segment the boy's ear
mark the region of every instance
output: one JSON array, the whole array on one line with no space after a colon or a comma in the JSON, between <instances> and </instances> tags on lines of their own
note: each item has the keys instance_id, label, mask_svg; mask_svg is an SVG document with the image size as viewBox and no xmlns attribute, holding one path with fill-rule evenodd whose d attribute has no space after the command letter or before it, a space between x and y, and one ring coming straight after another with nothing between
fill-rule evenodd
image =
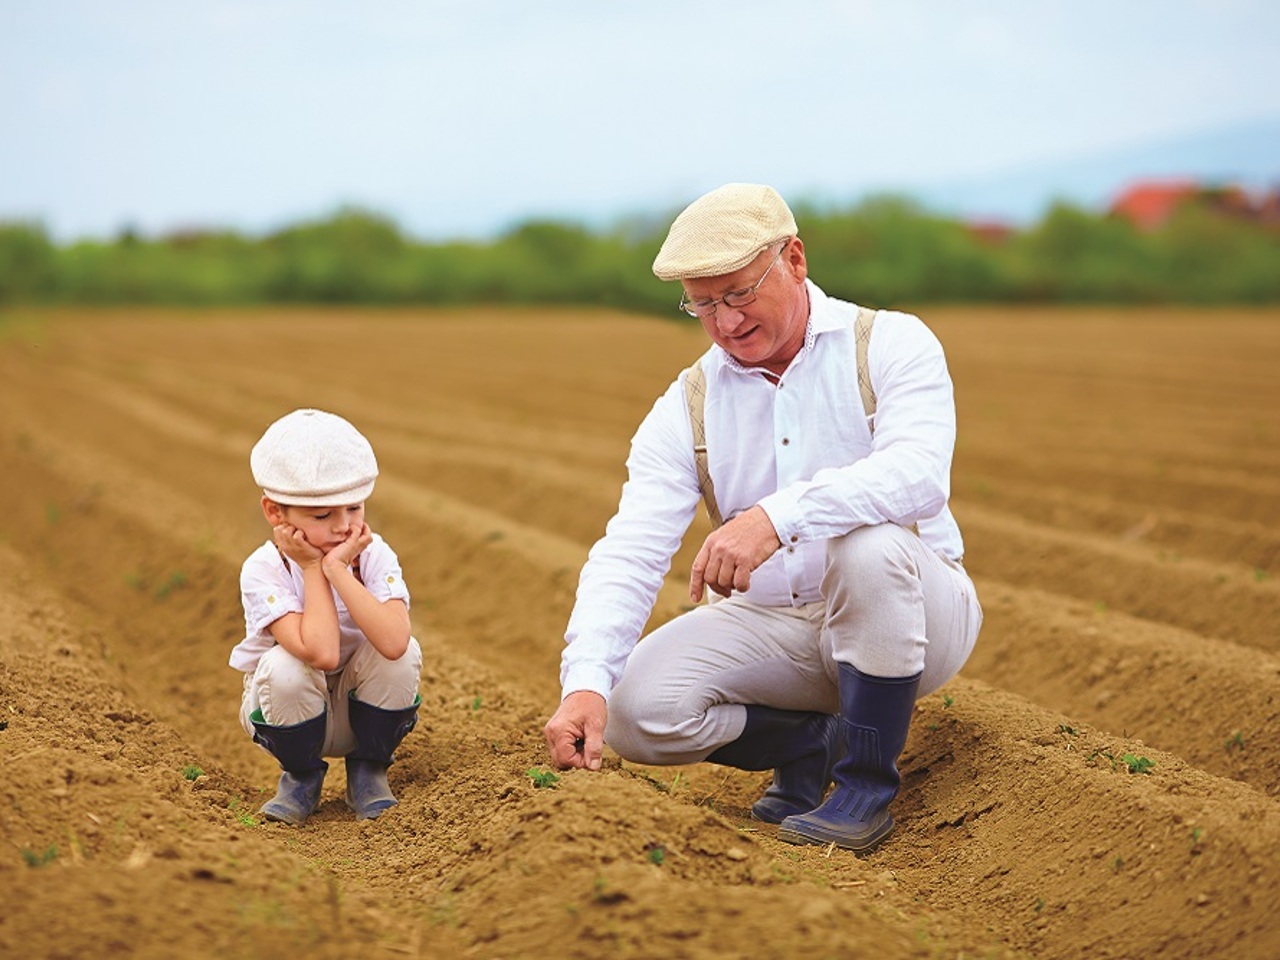
<instances>
[{"instance_id":1,"label":"boy's ear","mask_svg":"<svg viewBox=\"0 0 1280 960\"><path fill-rule=\"evenodd\" d=\"M285 518L284 514L284 510L282 506L264 495L261 500L261 503L264 516L270 525L274 527L283 522Z\"/></svg>"}]
</instances>

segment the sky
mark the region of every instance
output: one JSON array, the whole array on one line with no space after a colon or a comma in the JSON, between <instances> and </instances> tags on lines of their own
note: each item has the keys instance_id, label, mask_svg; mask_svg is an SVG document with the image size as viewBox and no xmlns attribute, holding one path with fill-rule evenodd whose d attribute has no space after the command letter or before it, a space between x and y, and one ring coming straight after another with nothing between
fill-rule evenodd
<instances>
[{"instance_id":1,"label":"sky","mask_svg":"<svg viewBox=\"0 0 1280 960\"><path fill-rule=\"evenodd\" d=\"M497 2L493 0L202 0L7 0L0 7L0 219L39 220L57 239L112 236L126 226L148 235L201 227L262 233L354 205L378 211L424 240L487 236L534 217L597 223L630 216L665 218L705 191L732 180L770 183L791 200L844 204L868 193L981 177L1249 120L1280 118L1280 5L1272 0L1073 0L862 0L767 3L748 0Z\"/></svg>"}]
</instances>

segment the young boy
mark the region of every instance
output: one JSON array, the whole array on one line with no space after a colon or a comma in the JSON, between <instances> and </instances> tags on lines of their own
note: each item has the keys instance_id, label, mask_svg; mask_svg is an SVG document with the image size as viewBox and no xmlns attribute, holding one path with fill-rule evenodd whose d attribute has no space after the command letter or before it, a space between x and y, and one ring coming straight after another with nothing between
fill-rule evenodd
<instances>
[{"instance_id":1,"label":"young boy","mask_svg":"<svg viewBox=\"0 0 1280 960\"><path fill-rule=\"evenodd\" d=\"M395 553L365 522L365 501L373 489L378 467L370 443L344 418L318 410L301 408L272 423L252 450L249 461L272 537L245 560L240 578L247 636L232 651L229 665L246 673L240 716L245 730L278 760L283 770L275 796L260 809L265 818L299 825L316 809L328 764L321 757L346 756L346 801L359 819L373 818L398 802L389 789L386 773L397 745L416 723L421 649L410 633L409 597Z\"/></svg>"}]
</instances>

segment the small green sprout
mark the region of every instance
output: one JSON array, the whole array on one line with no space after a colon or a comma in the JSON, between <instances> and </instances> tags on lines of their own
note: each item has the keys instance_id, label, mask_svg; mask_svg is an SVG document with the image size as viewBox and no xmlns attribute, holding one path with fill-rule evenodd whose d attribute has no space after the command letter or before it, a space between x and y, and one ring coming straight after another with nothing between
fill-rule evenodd
<instances>
[{"instance_id":1,"label":"small green sprout","mask_svg":"<svg viewBox=\"0 0 1280 960\"><path fill-rule=\"evenodd\" d=\"M1121 756L1120 761L1126 765L1130 774L1149 774L1151 769L1154 767L1154 762L1143 756L1136 756L1131 753L1127 753Z\"/></svg>"},{"instance_id":2,"label":"small green sprout","mask_svg":"<svg viewBox=\"0 0 1280 960\"><path fill-rule=\"evenodd\" d=\"M182 776L189 781L193 781L204 775L204 771L200 766L193 764L187 764L182 770Z\"/></svg>"},{"instance_id":3,"label":"small green sprout","mask_svg":"<svg viewBox=\"0 0 1280 960\"><path fill-rule=\"evenodd\" d=\"M24 860L29 867L37 868L47 865L57 858L58 852L56 845L50 845L41 854L24 847L21 851Z\"/></svg>"},{"instance_id":4,"label":"small green sprout","mask_svg":"<svg viewBox=\"0 0 1280 960\"><path fill-rule=\"evenodd\" d=\"M1240 730L1236 730L1225 742L1225 748L1228 752L1234 749L1238 749L1243 750L1245 746L1245 742Z\"/></svg>"},{"instance_id":5,"label":"small green sprout","mask_svg":"<svg viewBox=\"0 0 1280 960\"><path fill-rule=\"evenodd\" d=\"M1112 872L1118 874L1124 866L1123 858L1116 856L1111 865Z\"/></svg>"},{"instance_id":6,"label":"small green sprout","mask_svg":"<svg viewBox=\"0 0 1280 960\"><path fill-rule=\"evenodd\" d=\"M480 695L476 695L471 701L470 706L472 713L476 713L480 710L482 703L482 698Z\"/></svg>"},{"instance_id":7,"label":"small green sprout","mask_svg":"<svg viewBox=\"0 0 1280 960\"><path fill-rule=\"evenodd\" d=\"M1040 913L1043 909L1045 905L1045 901L1041 898L1037 898L1033 906L1033 908L1036 913Z\"/></svg>"},{"instance_id":8,"label":"small green sprout","mask_svg":"<svg viewBox=\"0 0 1280 960\"><path fill-rule=\"evenodd\" d=\"M555 789L560 778L557 774L552 771L542 770L536 768L532 768L525 772L531 780L535 788L540 789Z\"/></svg>"},{"instance_id":9,"label":"small green sprout","mask_svg":"<svg viewBox=\"0 0 1280 960\"><path fill-rule=\"evenodd\" d=\"M182 571L173 571L169 576L164 583L157 587L154 594L157 599L164 599L173 591L183 586L187 583L187 577Z\"/></svg>"},{"instance_id":10,"label":"small green sprout","mask_svg":"<svg viewBox=\"0 0 1280 960\"><path fill-rule=\"evenodd\" d=\"M648 846L647 851L647 855L650 862L657 866L661 866L665 857L665 850L660 844L654 843Z\"/></svg>"},{"instance_id":11,"label":"small green sprout","mask_svg":"<svg viewBox=\"0 0 1280 960\"><path fill-rule=\"evenodd\" d=\"M1057 728L1058 732L1064 733L1073 736L1078 736L1078 731L1072 726L1065 724L1059 724Z\"/></svg>"},{"instance_id":12,"label":"small green sprout","mask_svg":"<svg viewBox=\"0 0 1280 960\"><path fill-rule=\"evenodd\" d=\"M950 708L955 702L953 696L943 694L943 704L944 708Z\"/></svg>"}]
</instances>

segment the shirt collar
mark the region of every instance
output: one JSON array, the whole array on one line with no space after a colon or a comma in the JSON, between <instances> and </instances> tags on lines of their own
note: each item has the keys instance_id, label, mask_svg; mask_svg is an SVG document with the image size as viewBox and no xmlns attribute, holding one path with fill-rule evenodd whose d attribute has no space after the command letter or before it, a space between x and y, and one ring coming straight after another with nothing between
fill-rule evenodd
<instances>
[{"instance_id":1,"label":"shirt collar","mask_svg":"<svg viewBox=\"0 0 1280 960\"><path fill-rule=\"evenodd\" d=\"M812 281L806 278L805 282L808 294L810 312L807 320L805 340L800 352L795 359L799 360L811 351L818 335L844 327L844 322L836 311L831 308L830 298ZM743 366L730 354L714 343L711 351L720 358L722 366L739 373L749 375L759 373L759 368Z\"/></svg>"}]
</instances>

